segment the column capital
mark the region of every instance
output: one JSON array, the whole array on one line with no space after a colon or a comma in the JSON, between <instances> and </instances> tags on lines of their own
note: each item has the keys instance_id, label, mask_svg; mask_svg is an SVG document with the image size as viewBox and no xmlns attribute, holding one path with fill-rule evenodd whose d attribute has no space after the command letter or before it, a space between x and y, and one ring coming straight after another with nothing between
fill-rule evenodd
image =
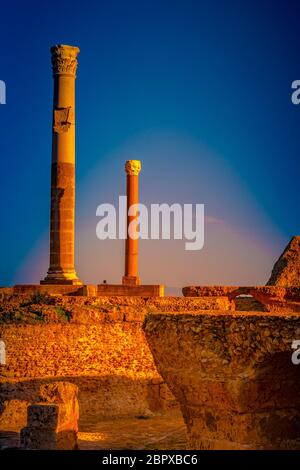
<instances>
[{"instance_id":1,"label":"column capital","mask_svg":"<svg viewBox=\"0 0 300 470\"><path fill-rule=\"evenodd\" d=\"M50 51L51 53L51 60L52 64L53 76L58 75L71 75L76 76L77 63L77 56L81 50L79 48L67 45L56 45L51 47Z\"/></svg>"},{"instance_id":2,"label":"column capital","mask_svg":"<svg viewBox=\"0 0 300 470\"><path fill-rule=\"evenodd\" d=\"M125 164L125 170L128 175L133 175L137 176L141 170L141 162L138 160L127 160Z\"/></svg>"}]
</instances>

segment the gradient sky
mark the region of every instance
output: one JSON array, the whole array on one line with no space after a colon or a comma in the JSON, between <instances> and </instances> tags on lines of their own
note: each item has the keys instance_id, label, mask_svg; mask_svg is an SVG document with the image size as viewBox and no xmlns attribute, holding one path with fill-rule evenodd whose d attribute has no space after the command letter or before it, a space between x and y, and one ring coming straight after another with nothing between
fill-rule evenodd
<instances>
[{"instance_id":1,"label":"gradient sky","mask_svg":"<svg viewBox=\"0 0 300 470\"><path fill-rule=\"evenodd\" d=\"M0 77L7 85L7 104L0 106L1 139L0 144L1 165L0 186L2 230L0 234L1 286L17 282L36 282L45 275L48 267L48 236L50 183L52 82L49 47L58 43L77 45L81 48L77 78L77 153L76 261L79 274L86 282L119 282L123 273L123 243L96 240L96 206L103 202L114 202L125 190L124 160L135 157L142 161L140 184L141 201L147 204L154 202L204 203L206 212L205 247L201 252L185 252L183 242L141 242L140 272L143 282L163 282L172 288L191 283L253 284L266 281L273 263L293 234L299 234L300 107L291 103L291 82L300 78L300 1L175 0L23 1L1 3L0 58Z\"/></svg>"}]
</instances>

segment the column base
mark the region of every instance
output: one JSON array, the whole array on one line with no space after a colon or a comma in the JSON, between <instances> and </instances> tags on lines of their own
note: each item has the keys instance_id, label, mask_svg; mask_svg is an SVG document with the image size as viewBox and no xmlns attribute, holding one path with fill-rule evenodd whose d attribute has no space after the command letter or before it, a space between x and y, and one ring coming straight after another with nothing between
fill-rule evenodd
<instances>
[{"instance_id":1,"label":"column base","mask_svg":"<svg viewBox=\"0 0 300 470\"><path fill-rule=\"evenodd\" d=\"M97 296L111 297L112 296L127 296L150 297L164 297L164 285L130 285L118 284L120 285L114 284L97 284Z\"/></svg>"},{"instance_id":2,"label":"column base","mask_svg":"<svg viewBox=\"0 0 300 470\"><path fill-rule=\"evenodd\" d=\"M122 285L132 286L136 286L140 285L140 280L139 276L123 276L122 279Z\"/></svg>"},{"instance_id":3,"label":"column base","mask_svg":"<svg viewBox=\"0 0 300 470\"><path fill-rule=\"evenodd\" d=\"M42 280L40 284L21 284L13 286L13 293L17 295L32 295L38 293L42 293L50 295L76 296L83 296L92 297L97 295L97 287L93 285L86 285L82 284L76 285L57 283L46 283Z\"/></svg>"},{"instance_id":4,"label":"column base","mask_svg":"<svg viewBox=\"0 0 300 470\"><path fill-rule=\"evenodd\" d=\"M83 283L77 276L75 271L73 272L68 273L60 272L48 272L47 276L42 280L40 282L41 285L50 284L71 285L83 285Z\"/></svg>"}]
</instances>

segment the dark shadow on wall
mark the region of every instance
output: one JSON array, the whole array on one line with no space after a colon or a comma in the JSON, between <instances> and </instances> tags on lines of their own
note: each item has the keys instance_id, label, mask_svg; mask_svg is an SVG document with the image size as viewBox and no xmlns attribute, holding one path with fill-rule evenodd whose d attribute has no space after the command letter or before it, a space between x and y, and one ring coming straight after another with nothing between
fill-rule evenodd
<instances>
[{"instance_id":1,"label":"dark shadow on wall","mask_svg":"<svg viewBox=\"0 0 300 470\"><path fill-rule=\"evenodd\" d=\"M113 376L107 375L101 377L89 376L75 376L55 377L27 380L0 382L0 431L17 431L26 425L28 404L35 402L38 398L40 386L44 384L60 381L66 381L76 384L80 390L78 395L80 412L79 429L83 430L92 424L102 420L123 417L146 416L152 413L160 413L177 407L176 400L161 379L144 380L142 379L136 380L123 376Z\"/></svg>"}]
</instances>

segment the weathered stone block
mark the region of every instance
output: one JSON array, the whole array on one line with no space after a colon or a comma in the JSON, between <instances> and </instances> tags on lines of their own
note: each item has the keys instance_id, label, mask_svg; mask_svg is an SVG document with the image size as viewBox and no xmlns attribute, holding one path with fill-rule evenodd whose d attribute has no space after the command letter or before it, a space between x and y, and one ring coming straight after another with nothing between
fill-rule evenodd
<instances>
[{"instance_id":1,"label":"weathered stone block","mask_svg":"<svg viewBox=\"0 0 300 470\"><path fill-rule=\"evenodd\" d=\"M52 404L44 404L40 404L32 405L28 406L27 413L27 423L29 428L52 429L56 431L59 426L59 405Z\"/></svg>"},{"instance_id":2,"label":"weathered stone block","mask_svg":"<svg viewBox=\"0 0 300 470\"><path fill-rule=\"evenodd\" d=\"M25 449L38 450L75 450L78 448L77 441L77 433L74 431L68 431L56 432L52 430L46 429L32 428L26 427L21 430L21 444Z\"/></svg>"},{"instance_id":3,"label":"weathered stone block","mask_svg":"<svg viewBox=\"0 0 300 470\"><path fill-rule=\"evenodd\" d=\"M184 419L187 427L190 449L300 449L300 397L299 393L300 367L292 363L292 341L299 338L300 324L300 316L295 313L275 314L271 312L243 312L201 311L196 313L154 313L147 315L144 324L145 333L159 372L180 404Z\"/></svg>"},{"instance_id":4,"label":"weathered stone block","mask_svg":"<svg viewBox=\"0 0 300 470\"><path fill-rule=\"evenodd\" d=\"M78 387L74 384L66 382L55 382L53 383L45 384L40 387L39 400L44 407L47 404L55 404L59 406L56 431L68 430L78 430L79 407L78 404Z\"/></svg>"},{"instance_id":5,"label":"weathered stone block","mask_svg":"<svg viewBox=\"0 0 300 470\"><path fill-rule=\"evenodd\" d=\"M267 285L286 286L296 286L300 287L300 236L294 236L289 243L279 258L274 265L270 278Z\"/></svg>"},{"instance_id":6,"label":"weathered stone block","mask_svg":"<svg viewBox=\"0 0 300 470\"><path fill-rule=\"evenodd\" d=\"M164 297L164 285L128 285L122 284L118 285L108 284L99 284L97 287L97 296L130 296L153 297Z\"/></svg>"},{"instance_id":7,"label":"weathered stone block","mask_svg":"<svg viewBox=\"0 0 300 470\"><path fill-rule=\"evenodd\" d=\"M77 448L77 438L79 411L77 397L78 389L76 385L65 382L57 382L43 385L40 388L39 398L40 402L29 406L27 413L27 426L21 430L21 444L24 448L31 449L60 449L71 450Z\"/></svg>"},{"instance_id":8,"label":"weathered stone block","mask_svg":"<svg viewBox=\"0 0 300 470\"><path fill-rule=\"evenodd\" d=\"M257 312L270 311L280 314L287 312L300 312L300 287L296 286L288 287L279 285L269 286L200 286L196 285L192 286L187 286L182 288L183 296L193 298L198 297L202 299L220 300L225 298L230 305L229 310L240 310L247 311L247 308L236 308L236 301L250 307L251 312L255 306ZM248 303L250 297L252 300L252 305ZM210 309L216 309L212 305ZM225 304L223 309L226 309ZM255 300L258 302L253 302Z\"/></svg>"}]
</instances>

